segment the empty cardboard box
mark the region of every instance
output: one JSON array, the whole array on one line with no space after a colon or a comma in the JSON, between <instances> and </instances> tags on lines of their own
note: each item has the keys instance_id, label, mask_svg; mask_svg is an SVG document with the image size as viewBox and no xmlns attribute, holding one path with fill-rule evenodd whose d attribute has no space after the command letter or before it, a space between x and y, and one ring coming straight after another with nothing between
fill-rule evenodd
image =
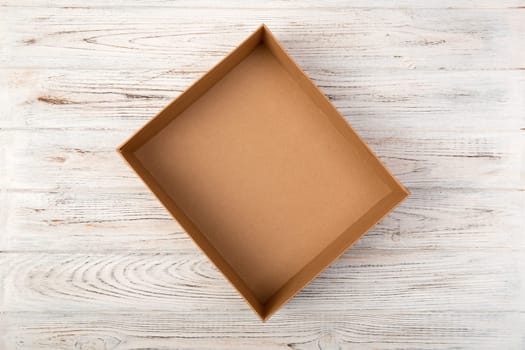
<instances>
[{"instance_id":1,"label":"empty cardboard box","mask_svg":"<svg viewBox=\"0 0 525 350\"><path fill-rule=\"evenodd\" d=\"M388 171L322 93L287 54L266 26L262 25L230 54L171 103L119 148L120 153L201 249L234 286L263 320L267 319L329 265L407 196L408 192Z\"/></svg>"}]
</instances>

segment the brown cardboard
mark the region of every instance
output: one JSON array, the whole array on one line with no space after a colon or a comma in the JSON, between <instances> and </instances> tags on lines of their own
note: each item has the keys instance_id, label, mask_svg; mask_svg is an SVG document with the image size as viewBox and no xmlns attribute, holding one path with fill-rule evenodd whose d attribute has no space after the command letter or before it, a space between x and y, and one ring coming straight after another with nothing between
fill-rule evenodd
<instances>
[{"instance_id":1,"label":"brown cardboard","mask_svg":"<svg viewBox=\"0 0 525 350\"><path fill-rule=\"evenodd\" d=\"M268 318L323 270L407 196L408 192L386 169L317 87L307 77L287 54L266 27L262 26L224 59L170 104L119 148L120 153L196 243L235 287L263 320Z\"/></svg>"}]
</instances>

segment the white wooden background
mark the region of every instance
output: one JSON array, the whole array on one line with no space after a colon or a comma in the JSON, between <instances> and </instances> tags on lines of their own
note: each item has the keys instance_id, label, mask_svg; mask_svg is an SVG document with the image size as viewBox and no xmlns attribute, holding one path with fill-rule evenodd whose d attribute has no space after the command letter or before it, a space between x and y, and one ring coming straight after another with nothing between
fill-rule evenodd
<instances>
[{"instance_id":1,"label":"white wooden background","mask_svg":"<svg viewBox=\"0 0 525 350\"><path fill-rule=\"evenodd\" d=\"M525 349L525 232L524 228L525 180L525 0L443 0L265 1L139 1L0 0L0 349L326 349ZM303 68L323 90L392 171L411 191L413 195L264 325L240 297L208 261L113 150L133 132L232 49L264 21Z\"/></svg>"}]
</instances>

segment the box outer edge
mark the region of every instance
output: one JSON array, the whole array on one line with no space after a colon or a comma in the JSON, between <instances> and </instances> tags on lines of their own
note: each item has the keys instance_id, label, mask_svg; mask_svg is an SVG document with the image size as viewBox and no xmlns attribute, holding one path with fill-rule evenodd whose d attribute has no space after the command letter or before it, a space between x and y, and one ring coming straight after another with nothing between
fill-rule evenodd
<instances>
[{"instance_id":1,"label":"box outer edge","mask_svg":"<svg viewBox=\"0 0 525 350\"><path fill-rule=\"evenodd\" d=\"M192 234L187 234L205 255L214 263L221 273L253 310L262 321L266 321L310 283L329 266L338 259L354 244L372 228L385 217L389 214L409 196L410 192L399 181L372 151L366 143L339 111L320 89L301 68L282 46L277 39L265 24L261 24L257 29L238 45L228 54L163 108L151 119L123 142L116 150L132 170L136 173L146 186L165 207L164 202L132 164L126 156L127 152L133 153L133 150L127 150L130 146L132 140L139 136L155 120L170 108L184 95L196 85L207 78L208 74L225 62L240 48L261 31L261 41L263 41L265 35L269 35L279 49L293 66L297 70L306 78L309 83L317 92L344 123L346 127L357 139L364 147L369 154L388 175L390 179L394 182L401 195L382 216L366 228L356 239L349 242L342 247L336 256L330 259L327 264L323 264L321 268L303 284L302 282L296 289L280 302L276 304L275 309L270 312L266 312L265 306L261 304L262 311L258 310L244 293L240 291L239 287L218 265L215 258L210 255L207 251L203 249ZM179 218L174 216L168 208L166 208L172 217L188 232L186 225L181 224ZM390 194L398 192L394 190ZM315 260L316 256L311 261ZM340 129L334 125L338 130Z\"/></svg>"}]
</instances>

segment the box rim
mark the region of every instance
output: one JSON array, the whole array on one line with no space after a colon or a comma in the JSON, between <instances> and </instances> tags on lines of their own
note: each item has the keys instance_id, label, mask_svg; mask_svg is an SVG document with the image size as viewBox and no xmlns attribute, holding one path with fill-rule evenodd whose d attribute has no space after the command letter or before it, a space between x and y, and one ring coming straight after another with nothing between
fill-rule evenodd
<instances>
[{"instance_id":1,"label":"box rim","mask_svg":"<svg viewBox=\"0 0 525 350\"><path fill-rule=\"evenodd\" d=\"M174 99L144 125L135 132L123 143L116 150L125 161L186 232L199 248L216 267L259 317L263 321L267 320L344 253L364 235L408 197L410 193L389 170L374 153L338 110L320 89L297 64L281 45L265 24L261 24L256 30L227 55ZM340 132L351 133L359 142L371 158L375 160L393 186L388 186L393 190L379 201L387 206L382 214L370 221L368 225L359 231L357 238L346 242L338 248L336 254L330 254L324 263L313 273L306 274L306 282L297 284L285 297L271 305L272 300L296 275L295 275L278 290L264 304L257 300L252 291L246 286L238 286L245 283L238 275L236 280L231 274L236 274L235 269L229 265L219 253L215 254L205 248L202 239L207 240L206 235L198 230L184 212L178 208L174 200L168 196L145 167L144 168L132 153L146 141L134 146L137 138L144 134L145 130L153 127L155 121L160 119L173 105L206 79L222 65L232 59L233 55L251 40L258 37L257 43L263 42L267 45L272 44L286 60L289 66L305 79L304 83L310 85L307 87L322 99L321 103L333 113L339 120L331 120L335 128ZM352 227L356 221L340 234L336 240L344 236ZM204 93L229 72L228 69L220 78L204 91ZM297 275L318 257L314 256ZM358 221L373 210L373 205ZM319 255L323 254L329 248L324 248ZM163 128L159 127L153 136ZM175 115L182 114L183 109ZM275 58L282 64L281 59ZM233 271L226 271L229 267ZM348 135L342 134L347 139ZM213 248L212 243L207 243ZM247 296L245 292L252 294ZM238 64L237 62L230 70ZM168 118L168 122L173 120ZM195 237L199 235L204 237Z\"/></svg>"}]
</instances>

